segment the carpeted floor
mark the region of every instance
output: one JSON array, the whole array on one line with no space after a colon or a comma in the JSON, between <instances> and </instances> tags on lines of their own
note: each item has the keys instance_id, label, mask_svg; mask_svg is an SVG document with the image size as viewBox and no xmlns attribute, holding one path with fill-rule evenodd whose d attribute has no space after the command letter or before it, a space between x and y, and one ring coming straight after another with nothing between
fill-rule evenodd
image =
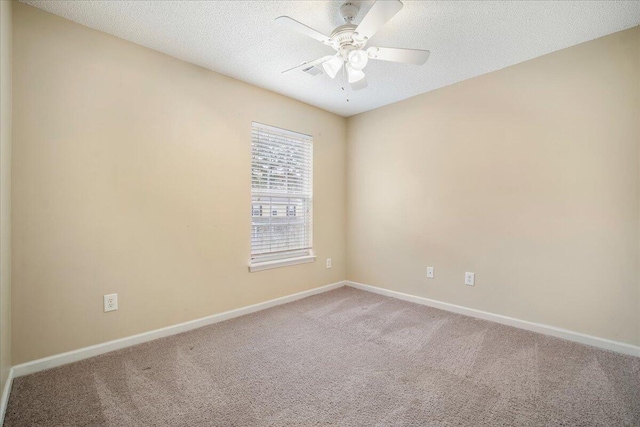
<instances>
[{"instance_id":1,"label":"carpeted floor","mask_svg":"<svg viewBox=\"0 0 640 427\"><path fill-rule=\"evenodd\" d=\"M4 426L481 426L640 426L640 359L604 351L574 343L345 287L261 312L14 380Z\"/></svg>"}]
</instances>

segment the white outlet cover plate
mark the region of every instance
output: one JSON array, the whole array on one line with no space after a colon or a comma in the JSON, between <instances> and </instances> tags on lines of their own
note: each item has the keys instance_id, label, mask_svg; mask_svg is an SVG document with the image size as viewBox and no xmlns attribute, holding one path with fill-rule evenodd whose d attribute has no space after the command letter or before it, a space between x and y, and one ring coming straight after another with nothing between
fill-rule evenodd
<instances>
[{"instance_id":1,"label":"white outlet cover plate","mask_svg":"<svg viewBox=\"0 0 640 427\"><path fill-rule=\"evenodd\" d=\"M432 267L427 267L427 278L434 278L434 268Z\"/></svg>"},{"instance_id":2,"label":"white outlet cover plate","mask_svg":"<svg viewBox=\"0 0 640 427\"><path fill-rule=\"evenodd\" d=\"M328 269L332 268L332 260L331 258L327 258L326 261L326 268Z\"/></svg>"},{"instance_id":3,"label":"white outlet cover plate","mask_svg":"<svg viewBox=\"0 0 640 427\"><path fill-rule=\"evenodd\" d=\"M108 295L104 295L104 312L114 311L118 309L118 301L117 294L106 294Z\"/></svg>"},{"instance_id":4,"label":"white outlet cover plate","mask_svg":"<svg viewBox=\"0 0 640 427\"><path fill-rule=\"evenodd\" d=\"M476 285L475 284L475 273L470 272L466 272L465 275L465 285L472 286Z\"/></svg>"}]
</instances>

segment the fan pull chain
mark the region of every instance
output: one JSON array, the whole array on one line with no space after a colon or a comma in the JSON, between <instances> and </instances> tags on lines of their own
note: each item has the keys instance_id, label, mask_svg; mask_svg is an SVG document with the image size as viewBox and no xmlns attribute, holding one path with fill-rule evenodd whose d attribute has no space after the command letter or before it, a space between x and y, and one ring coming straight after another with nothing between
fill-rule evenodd
<instances>
[{"instance_id":1,"label":"fan pull chain","mask_svg":"<svg viewBox=\"0 0 640 427\"><path fill-rule=\"evenodd\" d=\"M345 90L346 74L346 66L343 66L342 69L342 84L341 88L344 92L346 89ZM347 95L346 102L350 102L350 100L348 96Z\"/></svg>"}]
</instances>

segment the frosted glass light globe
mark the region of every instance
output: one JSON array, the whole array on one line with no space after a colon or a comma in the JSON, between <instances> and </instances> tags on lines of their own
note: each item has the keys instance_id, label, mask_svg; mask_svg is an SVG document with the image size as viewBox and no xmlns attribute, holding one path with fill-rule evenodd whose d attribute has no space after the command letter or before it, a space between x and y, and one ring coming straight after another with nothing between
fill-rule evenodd
<instances>
[{"instance_id":1,"label":"frosted glass light globe","mask_svg":"<svg viewBox=\"0 0 640 427\"><path fill-rule=\"evenodd\" d=\"M355 69L349 64L346 65L348 81L350 83L354 83L359 81L363 79L365 76L364 72L360 70Z\"/></svg>"},{"instance_id":2,"label":"frosted glass light globe","mask_svg":"<svg viewBox=\"0 0 640 427\"><path fill-rule=\"evenodd\" d=\"M354 50L349 53L348 58L349 63L353 69L360 71L367 65L368 61L368 55L366 51L360 50Z\"/></svg>"},{"instance_id":3,"label":"frosted glass light globe","mask_svg":"<svg viewBox=\"0 0 640 427\"><path fill-rule=\"evenodd\" d=\"M338 72L341 68L343 64L343 60L336 56L335 56L329 60L323 63L323 67L325 71L330 78L335 78Z\"/></svg>"}]
</instances>

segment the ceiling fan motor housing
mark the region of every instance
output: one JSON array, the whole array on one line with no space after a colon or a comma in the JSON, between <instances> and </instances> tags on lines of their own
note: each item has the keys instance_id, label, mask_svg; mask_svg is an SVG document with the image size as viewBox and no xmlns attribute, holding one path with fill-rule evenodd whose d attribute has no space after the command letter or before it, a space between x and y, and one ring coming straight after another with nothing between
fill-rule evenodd
<instances>
[{"instance_id":1,"label":"ceiling fan motor housing","mask_svg":"<svg viewBox=\"0 0 640 427\"><path fill-rule=\"evenodd\" d=\"M346 2L340 8L340 15L346 23L336 28L331 34L331 41L333 42L333 46L344 61L347 61L349 53L354 50L362 49L366 43L366 40L361 41L354 37L354 34L357 26L352 23L359 11L359 5L351 2Z\"/></svg>"},{"instance_id":2,"label":"ceiling fan motor housing","mask_svg":"<svg viewBox=\"0 0 640 427\"><path fill-rule=\"evenodd\" d=\"M353 35L357 26L352 24L346 24L336 28L331 34L331 38L334 43L334 47L340 55L346 61L348 54L353 50L362 49L367 42L358 42L354 39Z\"/></svg>"},{"instance_id":3,"label":"ceiling fan motor housing","mask_svg":"<svg viewBox=\"0 0 640 427\"><path fill-rule=\"evenodd\" d=\"M354 20L357 15L360 7L356 4L347 2L343 4L340 8L340 14L343 19L345 23L350 23Z\"/></svg>"}]
</instances>

